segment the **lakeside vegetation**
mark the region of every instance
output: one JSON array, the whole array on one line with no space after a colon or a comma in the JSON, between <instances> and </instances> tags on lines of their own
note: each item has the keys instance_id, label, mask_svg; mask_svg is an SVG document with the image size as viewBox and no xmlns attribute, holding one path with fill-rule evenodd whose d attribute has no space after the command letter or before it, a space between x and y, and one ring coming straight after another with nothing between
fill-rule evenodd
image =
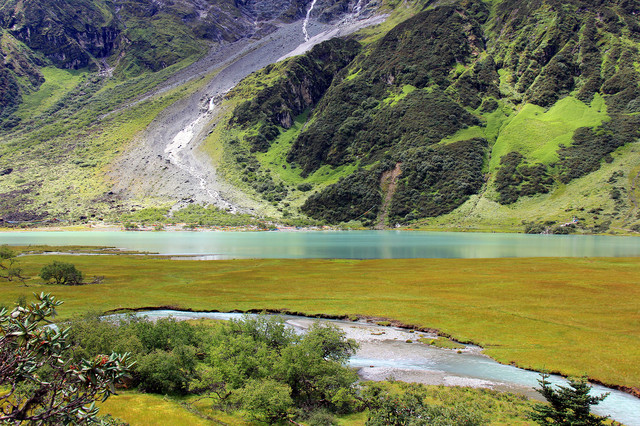
<instances>
[{"instance_id":1,"label":"lakeside vegetation","mask_svg":"<svg viewBox=\"0 0 640 426\"><path fill-rule=\"evenodd\" d=\"M20 299L12 309L0 308L0 346L4 367L0 378L1 400L0 420L53 423L124 425L158 423L158 414L163 413L171 420L186 414L179 423L221 422L220 415L234 424L275 424L304 422L309 425L335 425L339 418L349 417L346 424L360 424L365 417L367 426L412 424L426 418L433 424L444 426L468 426L520 422L546 408L531 403L523 396L484 390L450 389L416 384L360 382L356 373L346 362L358 347L356 341L346 338L344 331L329 323L314 323L301 335L276 316L262 315L229 321L159 319L154 321L129 315L104 319L94 312L65 321L64 328L54 329L45 325L63 303L50 294L39 293L34 304ZM137 392L128 392L121 405L106 407L107 414L98 412L95 401L105 402L115 391L114 384ZM161 400L143 395L139 392L165 396Z\"/></svg>"},{"instance_id":2,"label":"lakeside vegetation","mask_svg":"<svg viewBox=\"0 0 640 426\"><path fill-rule=\"evenodd\" d=\"M640 324L637 319L637 301L640 296L640 261L636 258L470 259L356 260L267 260L181 261L141 256L76 256L53 255L19 257L26 287L19 283L4 283L0 291L0 303L7 305L34 292L53 291L66 302L60 320L92 310L102 311L164 306L182 309L229 311L236 310L266 309L317 315L322 314L340 316L354 315L393 319L412 326L433 328L462 342L474 342L484 347L486 354L501 362L538 370L546 370L577 376L585 375L607 384L640 389ZM41 267L53 261L71 262L90 279L94 276L104 277L101 284L71 287L46 285L37 276Z\"/></svg>"}]
</instances>

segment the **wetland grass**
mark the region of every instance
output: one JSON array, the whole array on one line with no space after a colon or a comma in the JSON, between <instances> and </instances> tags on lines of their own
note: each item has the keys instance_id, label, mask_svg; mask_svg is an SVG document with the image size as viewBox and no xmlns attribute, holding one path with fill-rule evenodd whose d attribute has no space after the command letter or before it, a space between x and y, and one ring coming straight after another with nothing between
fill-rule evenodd
<instances>
[{"instance_id":1,"label":"wetland grass","mask_svg":"<svg viewBox=\"0 0 640 426\"><path fill-rule=\"evenodd\" d=\"M19 283L3 283L0 289L0 304L9 305L21 296L30 297L33 292L51 292L65 303L59 312L62 319L91 310L106 311L115 309L168 306L181 309L230 311L234 310L269 309L308 314L357 315L396 320L411 326L434 328L459 341L477 343L485 348L485 353L502 363L578 376L584 374L606 384L640 388L640 318L638 314L640 258L560 258L353 260L259 260L191 261L135 256L52 256L21 256L20 263L28 279L26 288ZM90 281L91 276L104 276L103 284L70 287L45 285L36 277L41 267L54 260L74 263Z\"/></svg>"}]
</instances>

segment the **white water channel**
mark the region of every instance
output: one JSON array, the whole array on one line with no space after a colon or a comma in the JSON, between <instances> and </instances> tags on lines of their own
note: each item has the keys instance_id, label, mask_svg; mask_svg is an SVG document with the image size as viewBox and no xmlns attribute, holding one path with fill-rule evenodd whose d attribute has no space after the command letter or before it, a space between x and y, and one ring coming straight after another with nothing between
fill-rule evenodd
<instances>
[{"instance_id":1,"label":"white water channel","mask_svg":"<svg viewBox=\"0 0 640 426\"><path fill-rule=\"evenodd\" d=\"M305 41L308 42L310 38L307 29L310 18L311 13L314 7L317 0L312 0L312 1L309 8L306 13L306 16L303 22L302 29L303 34L304 34Z\"/></svg>"},{"instance_id":2,"label":"white water channel","mask_svg":"<svg viewBox=\"0 0 640 426\"><path fill-rule=\"evenodd\" d=\"M359 376L363 379L381 381L392 377L401 381L452 386L465 386L487 388L523 394L529 397L540 399L540 395L533 389L538 387L538 373L499 363L482 354L481 348L469 345L459 353L455 350L442 349L415 342L421 337L432 338L437 337L431 334L392 327L386 327L371 323L319 319L284 315L284 321L298 332L303 333L316 321L328 322L335 325L345 332L347 338L354 338L361 346L349 362L351 366L358 369ZM593 408L593 412L599 415L608 415L613 419L628 426L640 426L640 400L626 393L595 384L592 390L592 395L609 394L605 400ZM165 310L138 312L137 316L145 316L152 320L171 316L179 320L204 318L222 320L241 320L245 313L194 312ZM554 375L548 380L555 385L567 386L568 382L564 378Z\"/></svg>"},{"instance_id":3,"label":"white water channel","mask_svg":"<svg viewBox=\"0 0 640 426\"><path fill-rule=\"evenodd\" d=\"M215 97L211 97L207 103L207 107L199 113L198 117L178 133L166 147L164 151L168 160L173 164L198 180L200 186L210 198L212 203L219 207L233 213L237 212L235 206L223 199L219 192L211 188L208 184L206 174L190 162L193 156L189 156L191 150L195 148L195 143L199 140L198 136L204 129L213 116L216 108Z\"/></svg>"}]
</instances>

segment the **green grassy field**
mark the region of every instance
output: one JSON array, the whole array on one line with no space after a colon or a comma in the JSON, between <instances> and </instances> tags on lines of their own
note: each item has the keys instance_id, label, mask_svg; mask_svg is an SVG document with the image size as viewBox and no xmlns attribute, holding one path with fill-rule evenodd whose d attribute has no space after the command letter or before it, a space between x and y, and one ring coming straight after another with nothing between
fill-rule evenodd
<instances>
[{"instance_id":1,"label":"green grassy field","mask_svg":"<svg viewBox=\"0 0 640 426\"><path fill-rule=\"evenodd\" d=\"M557 151L560 145L568 146L572 144L572 137L575 130L580 127L592 127L597 126L608 119L605 102L601 96L596 95L589 106L573 97L563 98L547 110L541 107L531 104L524 105L520 111L504 124L493 148L489 167L492 172L498 167L501 158L509 152L516 151L524 155L529 161L550 164L558 159Z\"/></svg>"},{"instance_id":2,"label":"green grassy field","mask_svg":"<svg viewBox=\"0 0 640 426\"><path fill-rule=\"evenodd\" d=\"M116 309L167 306L183 309L228 311L232 310L271 309L309 314L356 315L394 319L413 326L435 328L461 341L475 342L485 348L485 353L499 361L537 370L543 369L570 375L588 374L590 378L609 384L640 388L640 319L637 302L640 298L640 258L433 259L348 261L344 260L268 260L180 261L132 256L26 256L19 259L28 279L26 287L16 283L3 283L0 292L0 302L9 305L20 296L42 291L51 292L65 302L58 318L62 319L91 310L106 311ZM103 284L72 287L44 285L36 276L40 268L55 259L74 263L87 277L104 276Z\"/></svg>"},{"instance_id":3,"label":"green grassy field","mask_svg":"<svg viewBox=\"0 0 640 426\"><path fill-rule=\"evenodd\" d=\"M203 425L207 424L246 425L258 425L263 423L251 421L250 417L240 412L230 413L214 409L209 400L195 397L175 397L140 393L132 391L125 391L110 398L99 406L101 415L109 414L132 425L138 426L164 424L178 425ZM482 389L436 386L426 386L428 396L427 403L450 406L461 402L484 414L490 425L534 425L531 421L527 420L526 415L531 409L533 402L517 395ZM364 426L367 419L367 410L363 412L340 416L335 419L339 425ZM400 391L403 385L398 382L385 384L386 387Z\"/></svg>"}]
</instances>

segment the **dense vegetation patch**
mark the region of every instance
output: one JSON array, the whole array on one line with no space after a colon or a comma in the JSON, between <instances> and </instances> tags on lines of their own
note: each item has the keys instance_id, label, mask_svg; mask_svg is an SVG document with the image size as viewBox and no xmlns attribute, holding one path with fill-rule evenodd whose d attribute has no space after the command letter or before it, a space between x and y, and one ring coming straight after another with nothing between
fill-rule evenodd
<instances>
[{"instance_id":1,"label":"dense vegetation patch","mask_svg":"<svg viewBox=\"0 0 640 426\"><path fill-rule=\"evenodd\" d=\"M129 353L136 362L132 369L132 385L143 391L164 394L196 394L209 399L214 406L226 410L244 409L256 419L271 423L287 419L296 406L308 414L321 408L333 413L353 411L356 407L355 388L357 374L345 365L357 346L354 341L345 339L343 332L330 325L313 324L304 336L299 336L278 317L263 316L213 325L191 324L170 319L161 319L154 322L129 316L116 321L89 316L71 322L70 338L74 358L91 357L109 347Z\"/></svg>"},{"instance_id":2,"label":"dense vegetation patch","mask_svg":"<svg viewBox=\"0 0 640 426\"><path fill-rule=\"evenodd\" d=\"M611 162L612 158L610 154L625 144L637 140L640 135L640 117L636 115L615 115L612 120L596 128L580 128L573 134L573 142L570 146L561 148L559 152L560 180L565 183L599 169L602 161Z\"/></svg>"},{"instance_id":3,"label":"dense vegetation patch","mask_svg":"<svg viewBox=\"0 0 640 426\"><path fill-rule=\"evenodd\" d=\"M499 202L503 204L510 204L516 201L522 196L529 196L541 193L547 193L553 184L553 179L549 176L547 166L540 164L528 165L523 156L519 152L512 151L501 158L500 164L500 168L496 174L495 186L499 194Z\"/></svg>"},{"instance_id":4,"label":"dense vegetation patch","mask_svg":"<svg viewBox=\"0 0 640 426\"><path fill-rule=\"evenodd\" d=\"M369 170L363 169L329 186L321 192L312 194L301 208L303 212L314 218L332 223L345 222L352 220L361 219L367 222L375 219L382 201L382 195L380 189L380 180L382 173L389 169L388 165L380 165Z\"/></svg>"},{"instance_id":5,"label":"dense vegetation patch","mask_svg":"<svg viewBox=\"0 0 640 426\"><path fill-rule=\"evenodd\" d=\"M454 6L443 6L421 13L399 25L355 61L350 68L358 73L341 80L331 87L314 113L314 120L299 137L289 153L288 161L298 163L306 174L312 172L326 163L335 166L361 158L376 158L376 154L386 149L401 152L409 147L434 143L467 125L478 124L478 120L444 95L442 91L447 86L446 77L457 62L468 63L471 53L479 47L479 23L468 14L461 14ZM406 94L401 94L406 86L419 89Z\"/></svg>"},{"instance_id":6,"label":"dense vegetation patch","mask_svg":"<svg viewBox=\"0 0 640 426\"><path fill-rule=\"evenodd\" d=\"M403 173L401 181L392 200L390 215L391 222L406 222L421 217L432 217L447 213L456 208L467 200L469 196L478 192L485 181L482 172L487 143L485 139L474 139L407 152L402 162Z\"/></svg>"}]
</instances>

